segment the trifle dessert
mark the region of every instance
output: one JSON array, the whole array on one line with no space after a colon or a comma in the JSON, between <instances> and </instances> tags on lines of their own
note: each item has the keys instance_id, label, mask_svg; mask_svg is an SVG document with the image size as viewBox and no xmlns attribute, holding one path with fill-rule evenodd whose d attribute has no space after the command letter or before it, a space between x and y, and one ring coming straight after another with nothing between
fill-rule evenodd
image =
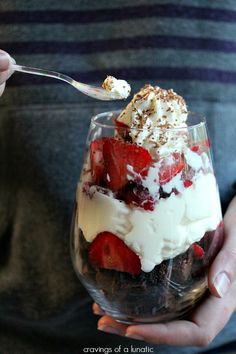
<instances>
[{"instance_id":1,"label":"trifle dessert","mask_svg":"<svg viewBox=\"0 0 236 354\"><path fill-rule=\"evenodd\" d=\"M172 90L165 90L157 86L146 85L135 95L123 111L102 113L92 119L88 140L88 148L77 190L76 204L72 234L72 251L74 267L80 279L96 302L109 314L118 320L128 323L141 323L167 321L188 315L195 306L207 293L207 272L222 243L222 217L218 189L212 166L210 151L210 144L206 131L205 122L197 115L188 112L184 99Z\"/></svg>"}]
</instances>

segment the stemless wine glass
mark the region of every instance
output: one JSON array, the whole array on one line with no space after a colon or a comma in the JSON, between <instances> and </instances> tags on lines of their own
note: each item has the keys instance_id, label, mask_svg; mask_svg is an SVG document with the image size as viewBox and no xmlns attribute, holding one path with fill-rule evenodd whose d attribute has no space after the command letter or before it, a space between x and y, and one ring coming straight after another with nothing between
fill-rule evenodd
<instances>
[{"instance_id":1,"label":"stemless wine glass","mask_svg":"<svg viewBox=\"0 0 236 354\"><path fill-rule=\"evenodd\" d=\"M126 323L152 323L172 320L185 317L207 293L207 272L222 244L222 217L218 189L213 170L208 136L204 119L197 114L189 113L186 127L170 129L158 128L148 129L130 128L117 120L119 112L105 112L92 118L87 141L87 150L82 171L78 184L71 236L71 250L74 268L79 278L95 301L107 313L117 320Z\"/></svg>"}]
</instances>

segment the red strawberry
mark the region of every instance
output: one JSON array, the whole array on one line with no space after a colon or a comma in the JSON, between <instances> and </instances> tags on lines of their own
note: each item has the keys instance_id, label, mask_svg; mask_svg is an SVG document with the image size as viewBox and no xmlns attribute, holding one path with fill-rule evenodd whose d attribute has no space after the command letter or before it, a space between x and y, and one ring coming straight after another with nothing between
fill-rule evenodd
<instances>
[{"instance_id":1,"label":"red strawberry","mask_svg":"<svg viewBox=\"0 0 236 354\"><path fill-rule=\"evenodd\" d=\"M153 198L150 195L148 189L139 184L134 183L136 182L130 181L119 191L118 197L122 200L124 200L126 204L132 204L139 207L143 208L145 210L153 211L155 206L155 202Z\"/></svg>"},{"instance_id":2,"label":"red strawberry","mask_svg":"<svg viewBox=\"0 0 236 354\"><path fill-rule=\"evenodd\" d=\"M114 138L107 138L104 143L103 149L104 163L104 177L108 187L112 190L116 191L123 187L128 181L127 175L138 174L142 176L146 176L150 165L152 160L151 156L147 150L142 147L132 144L118 140Z\"/></svg>"},{"instance_id":3,"label":"red strawberry","mask_svg":"<svg viewBox=\"0 0 236 354\"><path fill-rule=\"evenodd\" d=\"M131 274L138 275L141 271L141 265L139 257L119 238L113 234L109 232L101 232L97 236L91 244L89 248L89 260L93 266L101 268L109 269L123 272L127 272Z\"/></svg>"},{"instance_id":4,"label":"red strawberry","mask_svg":"<svg viewBox=\"0 0 236 354\"><path fill-rule=\"evenodd\" d=\"M190 187L193 183L191 180L185 180L184 183L184 187L186 188Z\"/></svg>"},{"instance_id":5,"label":"red strawberry","mask_svg":"<svg viewBox=\"0 0 236 354\"><path fill-rule=\"evenodd\" d=\"M92 141L92 142L90 146L90 153L91 169L93 180L96 184L100 183L103 177L104 173L104 166L103 151L104 139L106 138L102 138Z\"/></svg>"},{"instance_id":6,"label":"red strawberry","mask_svg":"<svg viewBox=\"0 0 236 354\"><path fill-rule=\"evenodd\" d=\"M199 145L193 145L191 148L192 151L194 152L198 152L199 150Z\"/></svg>"},{"instance_id":7,"label":"red strawberry","mask_svg":"<svg viewBox=\"0 0 236 354\"><path fill-rule=\"evenodd\" d=\"M194 243L193 242L192 247L194 254L197 258L201 258L203 257L205 253L202 247L196 243Z\"/></svg>"},{"instance_id":8,"label":"red strawberry","mask_svg":"<svg viewBox=\"0 0 236 354\"><path fill-rule=\"evenodd\" d=\"M160 170L158 174L159 176L159 181L160 185L162 185L168 182L175 176L180 172L181 172L184 167L184 161L180 153L174 153L170 156L166 157L162 159L161 164Z\"/></svg>"},{"instance_id":9,"label":"red strawberry","mask_svg":"<svg viewBox=\"0 0 236 354\"><path fill-rule=\"evenodd\" d=\"M189 148L192 150L192 151L197 153L200 154L205 151L206 151L206 148L209 149L211 145L210 139L204 139L206 140L199 141L197 145L194 145Z\"/></svg>"}]
</instances>

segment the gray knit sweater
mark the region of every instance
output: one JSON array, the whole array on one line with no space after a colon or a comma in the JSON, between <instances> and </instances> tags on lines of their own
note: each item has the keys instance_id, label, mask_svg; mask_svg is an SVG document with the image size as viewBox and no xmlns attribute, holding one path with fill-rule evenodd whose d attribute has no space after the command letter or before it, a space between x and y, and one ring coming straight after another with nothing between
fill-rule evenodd
<instances>
[{"instance_id":1,"label":"gray knit sweater","mask_svg":"<svg viewBox=\"0 0 236 354\"><path fill-rule=\"evenodd\" d=\"M96 327L96 318L91 311L91 300L75 275L72 266L69 250L69 235L76 185L80 171L86 137L90 119L93 114L121 107L120 103L103 103L87 98L69 86L55 80L16 73L9 81L5 92L0 102L0 354L40 353L77 354L85 352L87 347L96 348L102 353L108 348L112 350L122 344L122 348L145 348L147 344L97 332ZM162 0L117 0L111 1L99 0L0 0L0 48L9 52L19 64L41 67L66 73L79 80L90 83L101 83L108 73L127 80L131 83L134 92L146 83L157 84L165 88L172 88L186 99L190 110L201 112L206 116L213 149L216 171L224 210L236 191L236 100L236 2L232 0L219 1L193 0L166 1ZM226 329L216 338L211 347L236 339L236 320L234 316ZM199 353L199 348L175 348L149 345L154 353Z\"/></svg>"}]
</instances>

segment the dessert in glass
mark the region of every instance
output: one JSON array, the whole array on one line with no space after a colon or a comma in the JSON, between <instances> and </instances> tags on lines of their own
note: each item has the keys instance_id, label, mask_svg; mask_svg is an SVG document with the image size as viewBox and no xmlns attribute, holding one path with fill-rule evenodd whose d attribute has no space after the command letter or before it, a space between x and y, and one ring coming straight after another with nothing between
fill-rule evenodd
<instances>
[{"instance_id":1,"label":"dessert in glass","mask_svg":"<svg viewBox=\"0 0 236 354\"><path fill-rule=\"evenodd\" d=\"M157 86L146 85L134 97L122 112L105 112L92 118L87 143L87 150L77 190L75 211L72 225L71 248L74 267L79 278L95 301L107 313L117 320L126 323L147 323L168 321L186 316L207 293L207 275L209 268L221 246L223 238L221 209L218 188L212 165L209 140L204 119L199 115L188 112L184 99L172 90L164 90Z\"/></svg>"}]
</instances>

